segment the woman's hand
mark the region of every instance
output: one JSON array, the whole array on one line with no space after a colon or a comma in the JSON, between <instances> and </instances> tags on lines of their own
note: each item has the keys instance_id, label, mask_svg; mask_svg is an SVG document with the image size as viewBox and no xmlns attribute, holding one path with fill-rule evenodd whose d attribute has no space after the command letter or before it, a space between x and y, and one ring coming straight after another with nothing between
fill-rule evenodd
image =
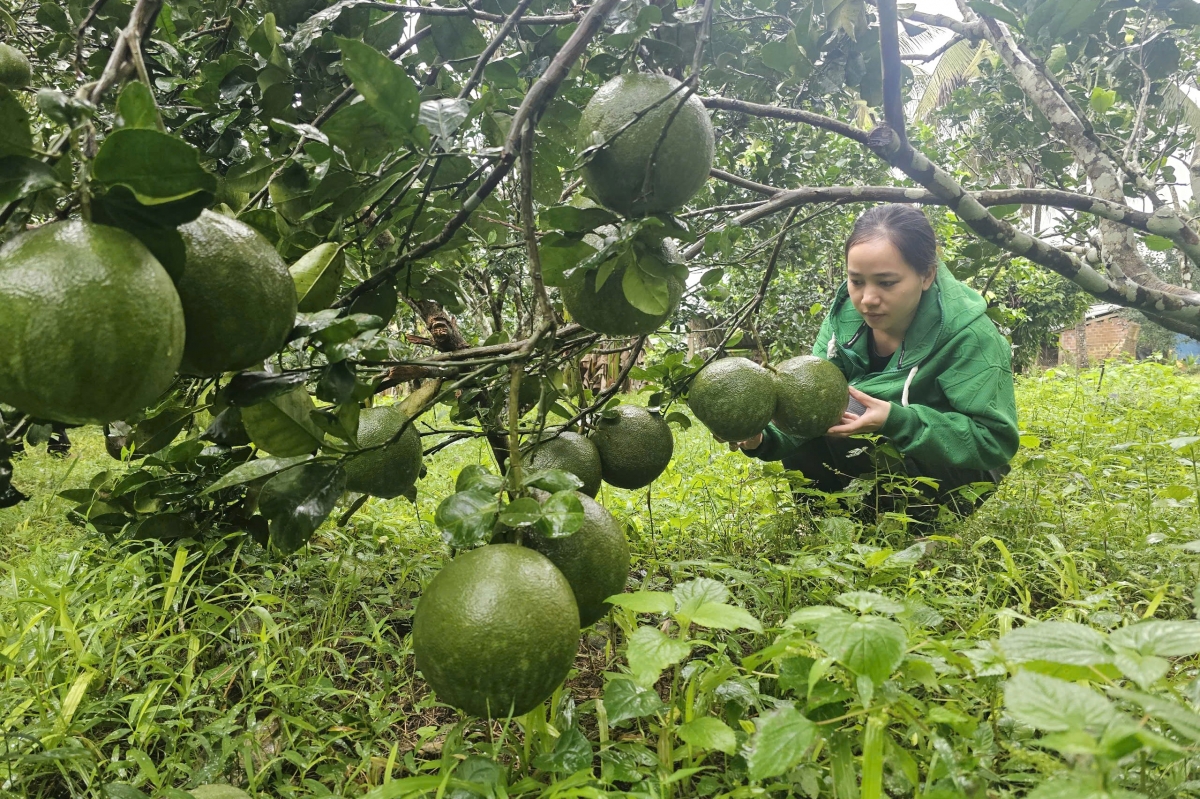
<instances>
[{"instance_id":1,"label":"woman's hand","mask_svg":"<svg viewBox=\"0 0 1200 799\"><path fill-rule=\"evenodd\" d=\"M763 438L763 434L761 433L749 439L738 442L727 442L723 439L714 435L714 439L720 443L727 443L731 451L744 450L752 450L756 449L762 444Z\"/></svg>"},{"instance_id":2,"label":"woman's hand","mask_svg":"<svg viewBox=\"0 0 1200 799\"><path fill-rule=\"evenodd\" d=\"M840 424L830 427L826 434L835 437L848 437L855 434L876 432L885 424L890 413L891 403L871 397L853 387L849 387L850 395L860 402L865 408L862 414L844 413Z\"/></svg>"}]
</instances>

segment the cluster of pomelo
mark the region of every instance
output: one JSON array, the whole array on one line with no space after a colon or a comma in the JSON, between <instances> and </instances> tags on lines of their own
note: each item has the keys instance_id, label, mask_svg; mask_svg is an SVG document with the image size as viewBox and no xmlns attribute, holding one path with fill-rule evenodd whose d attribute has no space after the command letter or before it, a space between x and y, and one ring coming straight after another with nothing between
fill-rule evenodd
<instances>
[{"instance_id":1,"label":"cluster of pomelo","mask_svg":"<svg viewBox=\"0 0 1200 799\"><path fill-rule=\"evenodd\" d=\"M619 405L609 419L602 419L590 438L568 431L546 436L533 445L527 462L531 468L564 470L577 476L584 485L576 494L585 512L581 528L565 538L547 538L531 530L520 545L492 544L460 554L431 581L418 605L413 628L413 644L418 667L443 701L479 716L521 715L541 703L566 678L578 647L579 629L597 622L608 609L607 598L624 590L630 563L628 544L617 520L593 498L603 482L630 489L648 486L667 466L673 454L673 436L667 423L640 406Z\"/></svg>"},{"instance_id":2,"label":"cluster of pomelo","mask_svg":"<svg viewBox=\"0 0 1200 799\"><path fill-rule=\"evenodd\" d=\"M296 291L286 264L264 238L245 223L205 210L198 218L177 228L187 250L183 269L171 275L136 237L121 229L80 220L53 222L19 234L0 248L0 339L6 343L0 358L0 400L38 418L69 423L104 423L124 418L154 402L179 373L204 377L254 366L281 348L292 328L296 311Z\"/></svg>"},{"instance_id":3,"label":"cluster of pomelo","mask_svg":"<svg viewBox=\"0 0 1200 799\"><path fill-rule=\"evenodd\" d=\"M688 393L688 405L695 415L719 439L736 442L752 439L772 423L784 433L804 439L817 438L840 421L848 403L848 383L841 371L829 361L813 356L797 356L771 368L765 368L746 358L730 357L712 361L695 376Z\"/></svg>"}]
</instances>

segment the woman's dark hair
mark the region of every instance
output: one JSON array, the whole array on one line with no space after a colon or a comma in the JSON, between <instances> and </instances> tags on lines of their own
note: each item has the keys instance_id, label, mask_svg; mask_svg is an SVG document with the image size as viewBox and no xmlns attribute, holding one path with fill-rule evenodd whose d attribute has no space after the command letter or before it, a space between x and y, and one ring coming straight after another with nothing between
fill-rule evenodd
<instances>
[{"instance_id":1,"label":"woman's dark hair","mask_svg":"<svg viewBox=\"0 0 1200 799\"><path fill-rule=\"evenodd\" d=\"M898 249L905 261L922 277L926 277L937 268L937 240L931 224L923 212L916 207L900 204L886 204L870 208L857 219L845 246L846 255L855 244L881 239L885 239Z\"/></svg>"}]
</instances>

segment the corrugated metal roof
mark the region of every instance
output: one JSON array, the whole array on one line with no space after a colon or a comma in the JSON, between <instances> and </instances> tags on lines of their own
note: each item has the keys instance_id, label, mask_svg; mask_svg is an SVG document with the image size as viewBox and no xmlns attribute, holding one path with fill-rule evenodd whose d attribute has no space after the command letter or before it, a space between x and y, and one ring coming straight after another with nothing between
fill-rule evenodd
<instances>
[{"instance_id":1,"label":"corrugated metal roof","mask_svg":"<svg viewBox=\"0 0 1200 799\"><path fill-rule=\"evenodd\" d=\"M1121 310L1122 306L1111 303L1104 303L1090 306L1085 314L1085 320L1091 320L1106 315L1115 311Z\"/></svg>"}]
</instances>

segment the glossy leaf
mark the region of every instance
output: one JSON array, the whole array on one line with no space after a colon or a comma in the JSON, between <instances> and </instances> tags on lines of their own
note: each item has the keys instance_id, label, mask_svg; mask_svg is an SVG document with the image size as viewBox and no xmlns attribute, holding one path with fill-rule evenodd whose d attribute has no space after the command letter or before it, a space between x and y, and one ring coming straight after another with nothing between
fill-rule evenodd
<instances>
[{"instance_id":1,"label":"glossy leaf","mask_svg":"<svg viewBox=\"0 0 1200 799\"><path fill-rule=\"evenodd\" d=\"M268 522L271 544L285 554L293 553L304 544L327 517L345 489L346 475L339 465L324 463L307 463L275 475L264 486L259 498L259 509Z\"/></svg>"},{"instance_id":2,"label":"glossy leaf","mask_svg":"<svg viewBox=\"0 0 1200 799\"><path fill-rule=\"evenodd\" d=\"M181 139L156 130L128 128L113 131L103 142L94 160L93 173L98 182L109 185L122 185L130 189L141 203L149 205L175 200L200 192L216 192L217 185L215 177L200 165L198 152L189 144Z\"/></svg>"}]
</instances>

